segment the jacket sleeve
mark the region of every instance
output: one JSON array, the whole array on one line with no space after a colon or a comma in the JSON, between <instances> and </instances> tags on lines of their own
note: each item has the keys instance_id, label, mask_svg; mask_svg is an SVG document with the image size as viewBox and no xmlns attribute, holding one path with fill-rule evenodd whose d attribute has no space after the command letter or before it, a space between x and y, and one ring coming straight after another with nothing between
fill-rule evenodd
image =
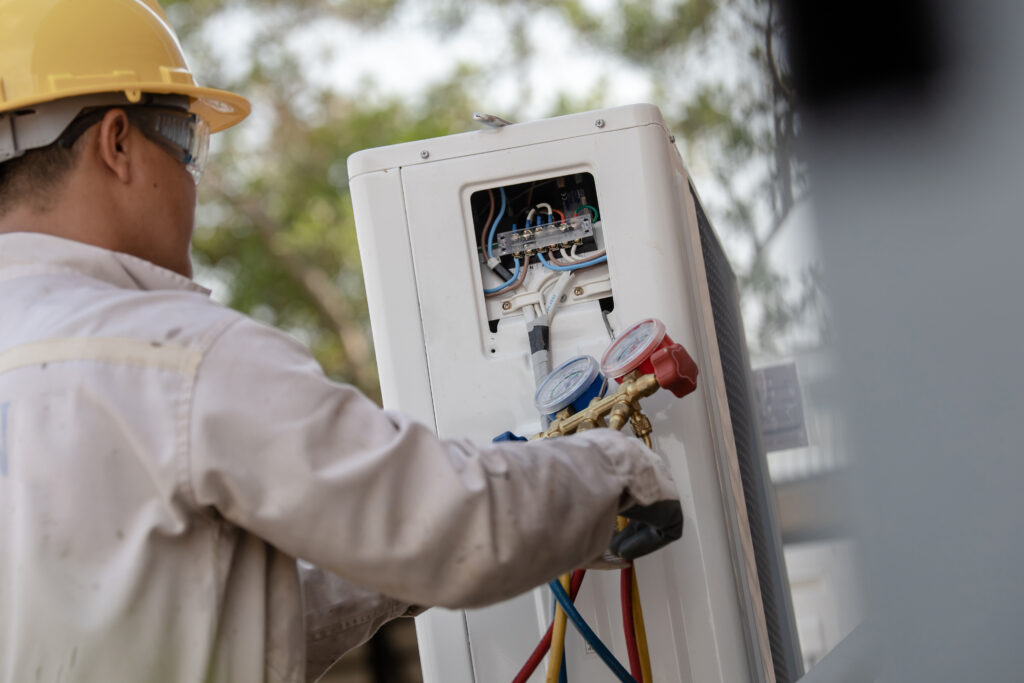
<instances>
[{"instance_id":1,"label":"jacket sleeve","mask_svg":"<svg viewBox=\"0 0 1024 683\"><path fill-rule=\"evenodd\" d=\"M244 318L227 329L209 348L198 370L192 396L188 473L197 505L213 507L227 519L290 554L375 591L407 603L460 608L502 601L601 555L608 545L616 513L625 507L679 497L664 462L634 439L604 428L560 439L476 445L466 440L442 440L424 426L397 412L384 411L353 388L327 379L307 349L283 333Z\"/></svg>"}]
</instances>

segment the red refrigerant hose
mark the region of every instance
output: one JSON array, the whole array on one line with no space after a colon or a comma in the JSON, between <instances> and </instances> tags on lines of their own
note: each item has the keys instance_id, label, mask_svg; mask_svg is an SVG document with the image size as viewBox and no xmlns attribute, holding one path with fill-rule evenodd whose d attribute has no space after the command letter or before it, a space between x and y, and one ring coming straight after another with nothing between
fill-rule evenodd
<instances>
[{"instance_id":1,"label":"red refrigerant hose","mask_svg":"<svg viewBox=\"0 0 1024 683\"><path fill-rule=\"evenodd\" d=\"M633 618L633 594L632 590L633 568L629 567L620 570L620 599L624 634L627 647L630 668L630 672L635 679L641 683L645 683L643 677L639 649L637 643Z\"/></svg>"}]
</instances>

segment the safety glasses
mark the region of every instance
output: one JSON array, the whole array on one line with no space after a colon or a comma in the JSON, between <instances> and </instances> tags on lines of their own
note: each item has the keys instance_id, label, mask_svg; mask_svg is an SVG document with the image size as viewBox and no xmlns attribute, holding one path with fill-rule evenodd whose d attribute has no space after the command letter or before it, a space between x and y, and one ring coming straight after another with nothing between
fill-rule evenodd
<instances>
[{"instance_id":1,"label":"safety glasses","mask_svg":"<svg viewBox=\"0 0 1024 683\"><path fill-rule=\"evenodd\" d=\"M193 113L173 108L148 105L115 107L124 110L129 119L143 135L163 148L186 167L198 186L207 162L210 132L205 120ZM90 127L101 120L107 112L115 106L85 111L71 123L58 140L62 147L69 148Z\"/></svg>"}]
</instances>

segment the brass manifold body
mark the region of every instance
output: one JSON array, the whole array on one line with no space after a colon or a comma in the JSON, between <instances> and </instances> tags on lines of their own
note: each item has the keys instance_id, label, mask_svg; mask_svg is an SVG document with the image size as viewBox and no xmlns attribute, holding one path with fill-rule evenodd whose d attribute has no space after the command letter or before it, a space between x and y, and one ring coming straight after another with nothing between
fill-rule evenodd
<instances>
[{"instance_id":1,"label":"brass manifold body","mask_svg":"<svg viewBox=\"0 0 1024 683\"><path fill-rule=\"evenodd\" d=\"M661 387L654 374L641 375L637 370L625 377L615 393L604 397L593 399L589 406L580 412L574 413L568 408L559 412L546 430L533 438L550 438L567 435L599 427L606 427L620 431L629 422L636 436L642 439L647 447L651 446L650 436L652 429L650 419L643 413L639 403L640 399L654 394Z\"/></svg>"}]
</instances>

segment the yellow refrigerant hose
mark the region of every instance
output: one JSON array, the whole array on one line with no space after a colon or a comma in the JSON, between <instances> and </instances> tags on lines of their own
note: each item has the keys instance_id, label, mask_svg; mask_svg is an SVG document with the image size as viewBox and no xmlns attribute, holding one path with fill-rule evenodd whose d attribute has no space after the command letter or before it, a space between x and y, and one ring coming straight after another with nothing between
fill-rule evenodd
<instances>
[{"instance_id":1,"label":"yellow refrigerant hose","mask_svg":"<svg viewBox=\"0 0 1024 683\"><path fill-rule=\"evenodd\" d=\"M553 623L552 639L545 683L558 683L562 662L567 624L567 614L560 606L556 605ZM570 589L571 573L560 575L559 580L564 590L568 593Z\"/></svg>"},{"instance_id":2,"label":"yellow refrigerant hose","mask_svg":"<svg viewBox=\"0 0 1024 683\"><path fill-rule=\"evenodd\" d=\"M634 567L632 582L632 597L634 630L637 643L637 648L639 652L643 679L642 683L652 683L653 679L647 640L636 572Z\"/></svg>"}]
</instances>

